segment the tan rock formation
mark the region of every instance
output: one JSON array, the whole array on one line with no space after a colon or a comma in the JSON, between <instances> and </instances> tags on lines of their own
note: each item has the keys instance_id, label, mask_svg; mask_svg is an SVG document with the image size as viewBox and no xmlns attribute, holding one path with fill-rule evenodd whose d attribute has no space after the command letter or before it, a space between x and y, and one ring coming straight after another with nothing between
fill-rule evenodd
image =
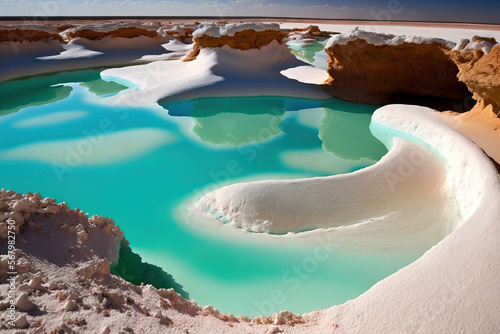
<instances>
[{"instance_id":1,"label":"tan rock formation","mask_svg":"<svg viewBox=\"0 0 500 334\"><path fill-rule=\"evenodd\" d=\"M196 30L192 28L183 26L179 29L180 28L175 28L176 26L172 27L174 28L169 29L165 29L165 32L179 41L185 43L183 42L188 42L192 37L192 33Z\"/></svg>"},{"instance_id":2,"label":"tan rock formation","mask_svg":"<svg viewBox=\"0 0 500 334\"><path fill-rule=\"evenodd\" d=\"M488 109L498 116L500 112L500 45L495 45L487 55L479 48L467 50L467 46L462 50L455 50L450 56L459 68L458 79L466 84L470 91L474 94L473 96L477 103L474 108L479 110ZM483 41L493 45L497 44L495 39L478 37L476 36L471 41L469 45L473 43L479 43Z\"/></svg>"},{"instance_id":3,"label":"tan rock formation","mask_svg":"<svg viewBox=\"0 0 500 334\"><path fill-rule=\"evenodd\" d=\"M132 38L141 36L145 36L153 38L158 36L158 32L149 30L136 27L126 27L120 28L110 31L97 31L90 29L81 29L73 31L68 32L66 35L69 40L79 37L84 38L91 40L96 40L104 38L117 38L115 37Z\"/></svg>"},{"instance_id":4,"label":"tan rock formation","mask_svg":"<svg viewBox=\"0 0 500 334\"><path fill-rule=\"evenodd\" d=\"M358 39L343 45L335 44L326 50L328 57L328 72L331 78L325 83L331 87L330 91L334 96L354 102L380 104L404 102L409 99L414 100L420 96L424 97L428 96L441 98L462 99L469 95L466 86L457 80L458 69L449 56L450 50L439 43L424 44L408 43L403 43L399 45L373 45L362 39Z\"/></svg>"},{"instance_id":5,"label":"tan rock formation","mask_svg":"<svg viewBox=\"0 0 500 334\"><path fill-rule=\"evenodd\" d=\"M234 49L244 50L259 49L264 46L269 45L272 41L277 40L281 44L286 35L280 30L272 30L256 31L252 29L246 29L246 30L235 32L233 36L224 35L219 37L215 37L207 35L202 35L201 37L193 36L194 46L193 51L184 58L184 61L194 60L197 56L202 48L208 47L213 48L221 47L226 45Z\"/></svg>"},{"instance_id":6,"label":"tan rock formation","mask_svg":"<svg viewBox=\"0 0 500 334\"><path fill-rule=\"evenodd\" d=\"M458 79L464 82L473 94L473 98L476 102L473 108L468 112L462 113L462 105L457 105L453 111L455 115L452 125L482 148L492 159L500 173L500 153L497 146L500 141L500 48L495 39L475 36L470 42L465 41L450 55L459 68ZM463 104L467 104L471 101L464 100Z\"/></svg>"},{"instance_id":7,"label":"tan rock formation","mask_svg":"<svg viewBox=\"0 0 500 334\"><path fill-rule=\"evenodd\" d=\"M293 28L288 35L291 36L295 34L299 33L304 35L304 37L313 38L327 38L331 36L333 34L338 34L338 33L327 31L322 31L318 26L312 25L311 26L303 28Z\"/></svg>"},{"instance_id":8,"label":"tan rock formation","mask_svg":"<svg viewBox=\"0 0 500 334\"><path fill-rule=\"evenodd\" d=\"M23 28L17 29L0 29L0 42L31 42L42 41L57 40L61 42L63 41L62 37L58 34L36 29Z\"/></svg>"}]
</instances>

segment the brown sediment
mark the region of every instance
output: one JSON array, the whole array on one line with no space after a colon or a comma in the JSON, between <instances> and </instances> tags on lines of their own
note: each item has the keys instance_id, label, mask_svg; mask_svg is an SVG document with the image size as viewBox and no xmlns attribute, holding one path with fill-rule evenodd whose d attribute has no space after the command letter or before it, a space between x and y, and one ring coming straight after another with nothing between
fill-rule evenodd
<instances>
[{"instance_id":1,"label":"brown sediment","mask_svg":"<svg viewBox=\"0 0 500 334\"><path fill-rule=\"evenodd\" d=\"M16 29L10 30L0 29L0 42L30 42L43 41L56 40L62 42L63 40L60 35L55 33L51 33L34 29Z\"/></svg>"},{"instance_id":2,"label":"brown sediment","mask_svg":"<svg viewBox=\"0 0 500 334\"><path fill-rule=\"evenodd\" d=\"M281 44L286 35L280 30L267 30L259 32L252 29L247 29L235 33L234 36L228 36L214 37L206 35L194 38L194 42L198 44L201 48L208 47L220 47L227 45L232 48L242 50L258 49L269 44L276 39Z\"/></svg>"},{"instance_id":3,"label":"brown sediment","mask_svg":"<svg viewBox=\"0 0 500 334\"><path fill-rule=\"evenodd\" d=\"M65 30L76 27L75 25L71 24L59 24L61 25L56 25L55 27L59 33L60 32L65 31Z\"/></svg>"},{"instance_id":4,"label":"brown sediment","mask_svg":"<svg viewBox=\"0 0 500 334\"><path fill-rule=\"evenodd\" d=\"M195 43L193 47L193 50L186 55L182 60L184 62L186 62L191 61L196 59L199 54L201 50L200 46L199 45Z\"/></svg>"},{"instance_id":5,"label":"brown sediment","mask_svg":"<svg viewBox=\"0 0 500 334\"><path fill-rule=\"evenodd\" d=\"M471 42L478 42L485 41L490 43L494 45L497 43L495 38L491 37L484 37L475 35L471 40Z\"/></svg>"},{"instance_id":6,"label":"brown sediment","mask_svg":"<svg viewBox=\"0 0 500 334\"><path fill-rule=\"evenodd\" d=\"M142 36L144 36L153 38L159 35L156 31L152 31L135 27L127 27L125 28L120 28L107 32L103 32L95 31L91 29L83 29L68 33L67 35L70 40L78 37L87 39L92 40L96 40L104 38L115 38L119 37L126 38L132 38Z\"/></svg>"},{"instance_id":7,"label":"brown sediment","mask_svg":"<svg viewBox=\"0 0 500 334\"><path fill-rule=\"evenodd\" d=\"M326 49L328 56L328 71L330 78L325 83L332 95L350 101L361 103L378 104L397 103L422 100L424 105L427 100L438 99L463 99L470 95L465 85L457 79L458 69L454 62L450 59L450 49L441 43L419 44L406 42L399 45L373 45L362 39L357 39L344 45L335 44L331 47Z\"/></svg>"},{"instance_id":8,"label":"brown sediment","mask_svg":"<svg viewBox=\"0 0 500 334\"><path fill-rule=\"evenodd\" d=\"M195 44L192 52L189 53L182 61L190 61L196 59L197 56L202 48L208 47L213 48L221 47L226 45L234 49L242 50L259 49L270 44L272 42L276 40L281 44L286 35L280 30L267 30L258 32L252 29L248 29L236 32L233 37L225 35L220 37L214 37L206 35L202 35L201 37L194 37L193 40Z\"/></svg>"}]
</instances>

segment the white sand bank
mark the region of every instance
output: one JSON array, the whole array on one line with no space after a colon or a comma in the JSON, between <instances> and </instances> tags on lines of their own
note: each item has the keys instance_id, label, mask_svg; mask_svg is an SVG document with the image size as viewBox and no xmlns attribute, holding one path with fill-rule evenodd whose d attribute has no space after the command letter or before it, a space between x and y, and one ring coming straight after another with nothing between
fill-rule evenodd
<instances>
[{"instance_id":1,"label":"white sand bank","mask_svg":"<svg viewBox=\"0 0 500 334\"><path fill-rule=\"evenodd\" d=\"M216 48L203 48L195 60L188 62L177 61L165 62L155 62L148 64L105 70L100 74L103 79L109 81L124 79L141 87L139 91L123 91L110 99L119 104L138 104L169 100L188 99L209 96L246 96L275 95L310 98L327 98L331 97L322 88L316 85L302 83L284 76L281 71L302 66L300 70L300 78L307 77L301 81L311 81L318 82L318 74L315 68L311 66L306 66L292 55L286 46L275 41L260 49L253 49L245 51L233 49L227 46ZM303 67L308 68L312 74L307 74Z\"/></svg>"}]
</instances>

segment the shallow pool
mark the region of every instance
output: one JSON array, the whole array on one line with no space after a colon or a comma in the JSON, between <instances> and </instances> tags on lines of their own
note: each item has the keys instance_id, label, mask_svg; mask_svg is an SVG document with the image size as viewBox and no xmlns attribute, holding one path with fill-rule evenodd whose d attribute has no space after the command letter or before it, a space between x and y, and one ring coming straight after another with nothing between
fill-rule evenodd
<instances>
[{"instance_id":1,"label":"shallow pool","mask_svg":"<svg viewBox=\"0 0 500 334\"><path fill-rule=\"evenodd\" d=\"M105 98L125 88L117 84L104 82L99 77L100 70L84 70L36 77L4 83L0 87L7 99L3 100L0 121L0 187L21 192L35 192L67 202L70 207L113 218L124 232L134 251L142 256L143 260L160 266L173 276L190 298L202 305L210 304L224 312L254 316L284 310L301 313L340 304L361 294L377 282L418 258L424 251L413 251L394 254L360 249L356 251L330 248L324 239L307 242L270 239L252 234L226 235L222 229L189 223L184 219L190 203L207 192L223 185L248 180L309 177L346 173L371 165L387 152L385 147L370 134L368 127L375 106L358 105L335 100L310 100L279 97L207 98L139 108L110 105ZM23 95L12 93L21 90Z\"/></svg>"}]
</instances>

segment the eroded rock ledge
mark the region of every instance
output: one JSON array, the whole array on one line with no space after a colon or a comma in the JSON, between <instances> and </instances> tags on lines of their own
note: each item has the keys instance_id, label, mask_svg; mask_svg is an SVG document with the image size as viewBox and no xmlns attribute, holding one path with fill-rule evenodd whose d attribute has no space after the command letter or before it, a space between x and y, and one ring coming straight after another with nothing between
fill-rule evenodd
<instances>
[{"instance_id":1,"label":"eroded rock ledge","mask_svg":"<svg viewBox=\"0 0 500 334\"><path fill-rule=\"evenodd\" d=\"M455 44L444 40L385 34L377 34L356 29L349 33L333 36L325 47L328 55L328 72L330 77L326 83L329 87L332 95L343 99L360 103L380 104L423 101L430 98L445 99L463 99L471 94L465 85L457 79L458 68L450 57L451 51Z\"/></svg>"},{"instance_id":2,"label":"eroded rock ledge","mask_svg":"<svg viewBox=\"0 0 500 334\"><path fill-rule=\"evenodd\" d=\"M338 34L339 33L328 31L322 31L318 26L314 25L310 25L309 27L301 28L295 28L291 29L288 35L290 37L294 35L299 34L303 35L303 37L308 38L315 38L322 39L327 38L334 34Z\"/></svg>"},{"instance_id":3,"label":"eroded rock ledge","mask_svg":"<svg viewBox=\"0 0 500 334\"><path fill-rule=\"evenodd\" d=\"M57 29L55 28L43 25L26 25L6 26L2 25L0 28L0 42L36 42L40 41L44 42L51 41L56 41L63 42L63 38L59 34Z\"/></svg>"},{"instance_id":4,"label":"eroded rock ledge","mask_svg":"<svg viewBox=\"0 0 500 334\"><path fill-rule=\"evenodd\" d=\"M160 26L150 25L149 26L138 23L109 23L111 24L93 25L82 25L75 27L69 27L68 29L61 32L61 36L67 41L77 38L83 38L91 40L99 40L105 38L116 38L120 37L125 38L133 38L143 36L154 38L159 37L158 30Z\"/></svg>"},{"instance_id":5,"label":"eroded rock ledge","mask_svg":"<svg viewBox=\"0 0 500 334\"><path fill-rule=\"evenodd\" d=\"M228 24L224 26L213 25L205 25L193 32L193 40L194 44L193 51L184 58L184 61L190 61L196 59L199 53L202 48L216 48L226 45L234 49L242 50L259 49L267 45L276 40L281 44L286 36L276 24L262 24L243 23L241 24Z\"/></svg>"},{"instance_id":6,"label":"eroded rock ledge","mask_svg":"<svg viewBox=\"0 0 500 334\"><path fill-rule=\"evenodd\" d=\"M466 84L470 91L474 94L474 98L477 102L475 109L489 109L494 113L498 115L500 112L500 45L492 38L486 38L475 36L471 41L465 40L461 41L450 55L459 68L458 79Z\"/></svg>"}]
</instances>

